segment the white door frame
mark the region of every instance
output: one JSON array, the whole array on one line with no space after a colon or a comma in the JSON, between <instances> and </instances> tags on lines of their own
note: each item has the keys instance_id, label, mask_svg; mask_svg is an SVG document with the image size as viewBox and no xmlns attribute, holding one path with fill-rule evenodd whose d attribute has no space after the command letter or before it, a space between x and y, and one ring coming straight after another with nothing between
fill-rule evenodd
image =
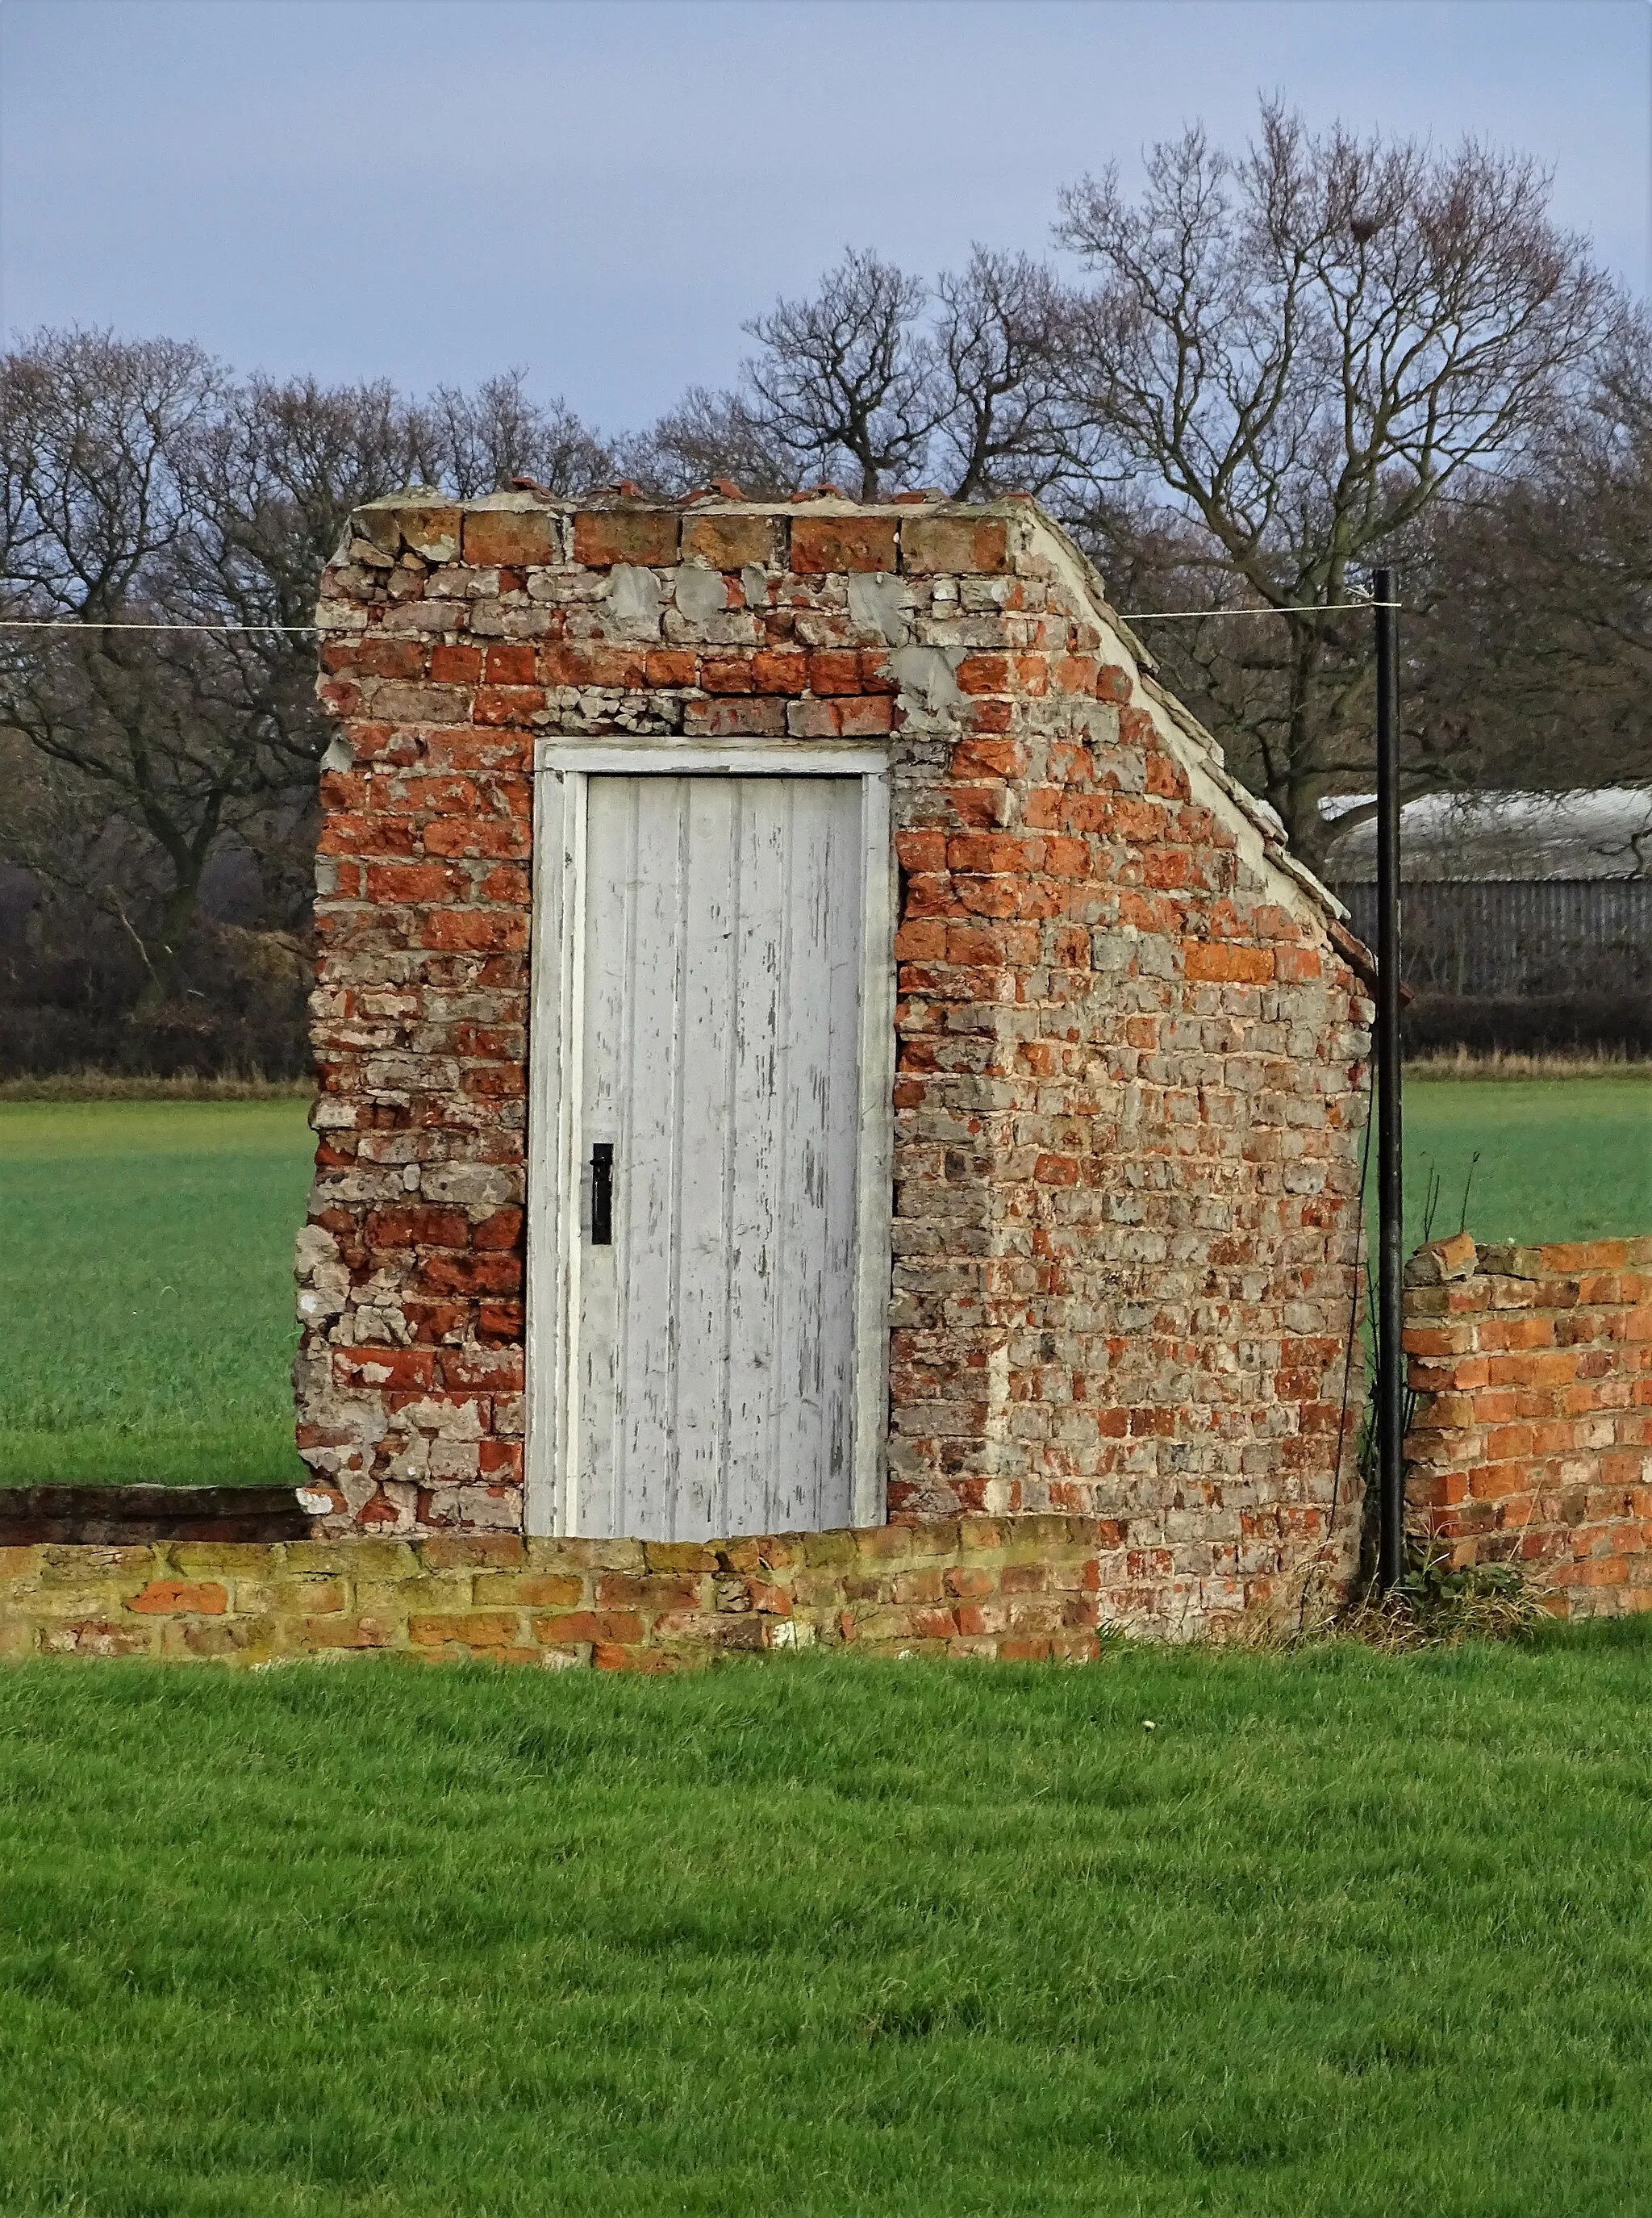
<instances>
[{"instance_id":1,"label":"white door frame","mask_svg":"<svg viewBox=\"0 0 1652 2218\"><path fill-rule=\"evenodd\" d=\"M857 1526L882 1523L885 1513L894 1017L894 877L887 749L863 743L780 740L726 744L604 737L537 740L535 760L526 1200L526 1532L541 1536L579 1532L578 1329L580 1312L583 1004L587 780L592 774L853 776L861 780L863 845L851 1513Z\"/></svg>"}]
</instances>

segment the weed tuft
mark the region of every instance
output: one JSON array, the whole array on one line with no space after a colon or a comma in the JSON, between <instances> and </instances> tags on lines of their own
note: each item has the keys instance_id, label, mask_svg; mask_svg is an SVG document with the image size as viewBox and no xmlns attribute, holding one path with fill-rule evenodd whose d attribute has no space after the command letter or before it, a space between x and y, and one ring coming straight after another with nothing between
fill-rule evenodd
<instances>
[{"instance_id":1,"label":"weed tuft","mask_svg":"<svg viewBox=\"0 0 1652 2218\"><path fill-rule=\"evenodd\" d=\"M1398 1586L1385 1596L1369 1588L1340 1618L1335 1630L1378 1649L1391 1651L1423 1647L1454 1647L1464 1642L1528 1641L1548 1620L1521 1566L1511 1562L1452 1566L1444 1551L1425 1547L1415 1551Z\"/></svg>"}]
</instances>

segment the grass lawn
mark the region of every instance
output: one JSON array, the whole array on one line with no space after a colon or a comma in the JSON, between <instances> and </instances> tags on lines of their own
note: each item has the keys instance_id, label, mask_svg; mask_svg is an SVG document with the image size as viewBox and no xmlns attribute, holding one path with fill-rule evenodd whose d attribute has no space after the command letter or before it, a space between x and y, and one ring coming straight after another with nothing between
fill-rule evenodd
<instances>
[{"instance_id":1,"label":"grass lawn","mask_svg":"<svg viewBox=\"0 0 1652 2218\"><path fill-rule=\"evenodd\" d=\"M1436 1235L1457 1231L1473 1154L1479 1149L1468 1209L1468 1229L1482 1242L1506 1240L1539 1242L1652 1233L1652 1074L1629 1077L1505 1081L1413 1079L1406 1084L1403 1119L1407 1252L1421 1239L1423 1204L1431 1166L1441 1174L1441 1198L1433 1228Z\"/></svg>"},{"instance_id":2,"label":"grass lawn","mask_svg":"<svg viewBox=\"0 0 1652 2218\"><path fill-rule=\"evenodd\" d=\"M288 1369L295 1341L290 1271L293 1237L303 1217L313 1145L300 1100L245 1103L0 1103L0 1209L9 1236L0 1251L0 1314L8 1323L9 1363L0 1372L0 1484L79 1480L280 1483L303 1476L291 1444ZM1431 1164L1440 1168L1445 1193L1434 1230L1455 1230L1471 1152L1480 1148L1469 1221L1480 1237L1539 1240L1652 1231L1652 1076L1565 1081L1414 1080L1407 1093L1408 1244L1421 1237L1421 1199Z\"/></svg>"},{"instance_id":3,"label":"grass lawn","mask_svg":"<svg viewBox=\"0 0 1652 2218\"><path fill-rule=\"evenodd\" d=\"M1269 2218L1512 2218L1652 2209L1652 1645L1637 1621L1547 1637L1542 1645L1383 1657L1346 1645L1282 1656L1130 1651L1070 1670L796 1659L671 1682L368 1666L244 1675L139 1667L17 1667L0 1675L0 2203L9 2218L656 2218L659 2213L999 2218L1243 2213Z\"/></svg>"},{"instance_id":4,"label":"grass lawn","mask_svg":"<svg viewBox=\"0 0 1652 2218\"><path fill-rule=\"evenodd\" d=\"M293 1446L288 1368L296 1343L291 1260L294 1237L304 1217L313 1145L301 1100L251 1103L0 1103L0 1317L5 1320L7 1360L0 1369L0 1483L62 1481L295 1482L305 1474Z\"/></svg>"}]
</instances>

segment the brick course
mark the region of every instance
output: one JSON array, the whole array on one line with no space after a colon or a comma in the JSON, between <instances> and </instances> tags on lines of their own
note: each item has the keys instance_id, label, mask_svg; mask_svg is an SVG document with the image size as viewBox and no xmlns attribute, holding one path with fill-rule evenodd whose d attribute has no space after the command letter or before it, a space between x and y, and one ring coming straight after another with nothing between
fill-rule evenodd
<instances>
[{"instance_id":1,"label":"brick course","mask_svg":"<svg viewBox=\"0 0 1652 2218\"><path fill-rule=\"evenodd\" d=\"M1483 1246L1462 1235L1426 1245L1408 1265L1403 1310L1409 1386L1417 1397L1407 1444L1408 1516L1414 1538L1442 1549L1453 1566L1513 1560L1532 1574L1545 1607L1575 1618L1652 1608L1652 1237L1532 1247Z\"/></svg>"},{"instance_id":2,"label":"brick course","mask_svg":"<svg viewBox=\"0 0 1652 2218\"><path fill-rule=\"evenodd\" d=\"M306 1338L297 1368L300 1449L336 1501L332 1527L389 1533L518 1529L523 1521L523 1221L533 741L541 734L888 740L900 877L889 1508L895 1519L1053 1513L1153 1527L1139 1578L1218 1618L1320 1563L1340 1576L1356 1515L1331 1515L1348 1492L1343 1366L1357 1279L1358 1140L1364 1113L1368 960L1205 734L1166 693L1080 555L1032 502L563 506L510 493L457 509L400 499L362 511L322 585L323 695L340 724L322 784L317 1186L298 1254Z\"/></svg>"},{"instance_id":3,"label":"brick course","mask_svg":"<svg viewBox=\"0 0 1652 2218\"><path fill-rule=\"evenodd\" d=\"M704 1664L722 1654L809 1647L1076 1662L1095 1657L1100 1626L1166 1639L1208 1622L1194 1595L1173 1597L1117 1522L1054 1515L1010 1520L984 1518L731 1540L704 1546L467 1533L405 1540L358 1538L269 1544L176 1542L125 1547L0 1547L0 1657L96 1656L243 1663L393 1652L413 1660L478 1660L650 1670Z\"/></svg>"}]
</instances>

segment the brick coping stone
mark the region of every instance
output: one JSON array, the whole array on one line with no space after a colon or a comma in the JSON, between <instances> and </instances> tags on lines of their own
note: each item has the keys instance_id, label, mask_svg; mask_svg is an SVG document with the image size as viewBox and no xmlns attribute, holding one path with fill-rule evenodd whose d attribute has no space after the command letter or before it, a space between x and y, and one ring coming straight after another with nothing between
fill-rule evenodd
<instances>
[{"instance_id":1,"label":"brick coping stone","mask_svg":"<svg viewBox=\"0 0 1652 2218\"><path fill-rule=\"evenodd\" d=\"M663 1670L706 1663L722 1654L823 1647L868 1652L1084 1662L1097 1656L1103 1627L1166 1639L1236 1626L1247 1597L1174 1595L1148 1551L1132 1548L1116 1521L1043 1514L1015 1518L969 1517L699 1544L468 1534L397 1540L351 1537L269 1543L178 1540L131 1546L0 1546L0 1657L127 1657L258 1664L391 1652L412 1660L487 1660L560 1668Z\"/></svg>"}]
</instances>

